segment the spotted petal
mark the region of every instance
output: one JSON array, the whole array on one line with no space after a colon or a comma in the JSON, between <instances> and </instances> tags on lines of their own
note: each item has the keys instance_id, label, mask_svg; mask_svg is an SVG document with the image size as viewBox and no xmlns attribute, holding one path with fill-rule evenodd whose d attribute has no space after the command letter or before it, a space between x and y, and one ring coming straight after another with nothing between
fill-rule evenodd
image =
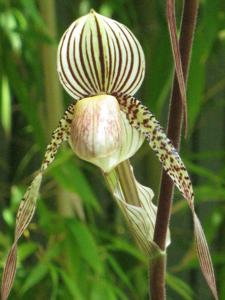
<instances>
[{"instance_id":1,"label":"spotted petal","mask_svg":"<svg viewBox=\"0 0 225 300\"><path fill-rule=\"evenodd\" d=\"M40 169L38 173L27 190L22 200L21 200L16 219L16 226L15 231L14 242L9 252L2 276L1 297L2 300L6 300L8 297L13 284L14 279L16 271L17 251L17 243L19 239L22 235L25 230L28 226L34 214L36 208L36 204L41 183L44 171L46 170L50 163L52 163L54 159L58 149L62 143L62 142L67 140L70 132L70 125L73 115L74 108L74 104L71 104L66 111L63 117L60 121L58 128L53 132L51 141L46 150L43 162Z\"/></svg>"},{"instance_id":2,"label":"spotted petal","mask_svg":"<svg viewBox=\"0 0 225 300\"><path fill-rule=\"evenodd\" d=\"M212 263L206 239L202 227L194 209L194 195L191 181L187 171L178 153L170 141L167 137L159 123L151 112L137 99L131 96L116 96L120 104L121 110L125 112L130 124L144 135L150 146L156 154L165 170L171 178L176 186L181 192L184 197L187 201L192 212L194 227L194 231L197 251L200 264L203 274L215 298L218 299L217 291L214 272Z\"/></svg>"}]
</instances>

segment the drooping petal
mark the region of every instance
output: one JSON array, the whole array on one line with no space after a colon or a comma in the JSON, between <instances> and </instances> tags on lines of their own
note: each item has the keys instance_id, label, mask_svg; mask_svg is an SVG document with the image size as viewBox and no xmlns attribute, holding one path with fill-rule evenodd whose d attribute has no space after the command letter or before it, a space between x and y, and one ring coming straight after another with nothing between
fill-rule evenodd
<instances>
[{"instance_id":1,"label":"drooping petal","mask_svg":"<svg viewBox=\"0 0 225 300\"><path fill-rule=\"evenodd\" d=\"M171 178L176 186L181 192L184 197L187 201L192 212L196 245L199 260L202 272L215 298L218 299L214 271L206 239L202 228L194 209L194 195L191 181L187 171L178 153L170 141L167 137L159 123L149 110L137 99L131 96L122 96L117 95L117 98L120 104L121 110L125 112L128 119L131 125L142 133L146 138L150 146L156 154L165 170Z\"/></svg>"},{"instance_id":2,"label":"drooping petal","mask_svg":"<svg viewBox=\"0 0 225 300\"><path fill-rule=\"evenodd\" d=\"M144 78L145 66L145 61L143 51L139 43L131 31L124 25L112 19L103 16L91 10L89 14L80 18L71 24L64 34L59 44L58 51L57 67L61 83L67 92L75 99L82 98L103 93L121 92L133 95L140 86Z\"/></svg>"},{"instance_id":3,"label":"drooping petal","mask_svg":"<svg viewBox=\"0 0 225 300\"><path fill-rule=\"evenodd\" d=\"M178 153L174 147L171 142L167 137L159 123L154 116L148 109L148 108L141 104L141 102L134 97L130 96L124 96L122 95L117 97L120 104L121 110L125 112L129 121L131 125L142 133L148 141L150 146L156 154L163 166L163 167L172 179L177 187L183 194L184 198L188 199L192 202L193 194L193 190L191 182L189 176L185 167Z\"/></svg>"},{"instance_id":4,"label":"drooping petal","mask_svg":"<svg viewBox=\"0 0 225 300\"><path fill-rule=\"evenodd\" d=\"M128 167L134 179L133 183L137 191L137 199L128 199L126 193L124 193L124 186L122 186L126 184L126 177L122 181L118 172L117 168L108 173L105 174L105 178L112 193L126 220L129 227L137 242L142 249L148 256L151 259L158 255L163 254L157 245L153 241L154 230L157 210L156 206L152 203L152 199L154 195L153 191L149 188L144 186L137 182L133 175L133 171L129 163L128 163ZM170 243L170 237L168 231L167 242L167 247ZM121 164L127 163L128 162L122 162Z\"/></svg>"},{"instance_id":5,"label":"drooping petal","mask_svg":"<svg viewBox=\"0 0 225 300\"><path fill-rule=\"evenodd\" d=\"M62 143L62 142L67 140L70 133L70 126L73 116L74 108L74 104L71 104L66 111L63 117L60 121L58 128L53 132L51 142L47 147L41 167L36 176L27 190L22 200L21 200L16 219L16 226L15 231L14 242L9 252L4 269L2 277L1 296L1 300L6 300L8 297L13 284L14 279L16 271L17 251L17 244L19 239L22 235L29 224L34 214L36 208L36 204L43 175L44 171L46 170L49 165L54 159L58 149Z\"/></svg>"},{"instance_id":6,"label":"drooping petal","mask_svg":"<svg viewBox=\"0 0 225 300\"><path fill-rule=\"evenodd\" d=\"M210 288L215 299L218 300L218 295L216 283L213 266L206 238L203 229L199 220L194 210L194 207L191 207L192 211L194 225L195 237L196 246L200 264L203 274Z\"/></svg>"},{"instance_id":7,"label":"drooping petal","mask_svg":"<svg viewBox=\"0 0 225 300\"><path fill-rule=\"evenodd\" d=\"M85 98L77 102L71 127L71 131L70 144L76 155L82 159L90 162L101 168L104 172L108 172L121 162L132 156L139 148L143 142L144 138L139 132L130 125L124 113L120 111L120 107L116 98L109 95L101 95Z\"/></svg>"},{"instance_id":8,"label":"drooping petal","mask_svg":"<svg viewBox=\"0 0 225 300\"><path fill-rule=\"evenodd\" d=\"M38 197L38 193L40 186L42 178L42 174L38 173L29 187L26 192L20 204L17 215L14 242L10 251L9 252L6 263L3 273L2 280L1 299L3 300L7 299L11 289L14 279L16 270L17 252L17 243L22 234L29 224L33 216L35 210L37 197Z\"/></svg>"}]
</instances>

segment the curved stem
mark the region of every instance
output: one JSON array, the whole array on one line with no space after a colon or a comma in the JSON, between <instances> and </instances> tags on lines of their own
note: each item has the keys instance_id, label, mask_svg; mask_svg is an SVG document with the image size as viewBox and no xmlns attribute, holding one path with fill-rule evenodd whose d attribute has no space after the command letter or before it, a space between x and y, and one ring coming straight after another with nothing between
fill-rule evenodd
<instances>
[{"instance_id":1,"label":"curved stem","mask_svg":"<svg viewBox=\"0 0 225 300\"><path fill-rule=\"evenodd\" d=\"M196 22L198 7L198 0L184 0L184 7L182 20L180 40L179 42L182 65L185 81L187 81L189 65ZM166 235L171 213L171 208L173 197L173 185L172 181L163 170L161 181L161 186L158 204L158 209L155 229L154 240L162 250L165 250ZM179 87L176 76L174 76L173 86L169 111L168 128L168 136L172 141L175 147L179 149L182 124L182 113L183 109ZM150 300L161 300L166 299L165 285L166 265L166 257L160 257L150 265Z\"/></svg>"}]
</instances>

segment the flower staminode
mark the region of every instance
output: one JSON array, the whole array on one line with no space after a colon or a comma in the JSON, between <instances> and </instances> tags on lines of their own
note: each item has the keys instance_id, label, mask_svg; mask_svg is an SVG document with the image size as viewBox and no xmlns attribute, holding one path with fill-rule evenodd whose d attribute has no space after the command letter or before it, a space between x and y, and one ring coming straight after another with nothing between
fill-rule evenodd
<instances>
[{"instance_id":1,"label":"flower staminode","mask_svg":"<svg viewBox=\"0 0 225 300\"><path fill-rule=\"evenodd\" d=\"M162 254L159 248L153 241L154 230L157 208L152 202L154 194L151 189L143 186L136 181L128 159L135 154L145 139L156 154L162 165L188 203L192 212L198 256L203 273L216 299L217 293L213 269L209 252L203 230L194 209L194 195L191 181L187 171L179 155L153 114L137 99L133 96L140 86L144 78L145 64L144 54L139 42L130 30L122 24L116 21L98 14L92 10L89 14L80 18L71 24L64 34L59 44L57 66L60 81L67 92L73 97L74 101L67 109L57 128L53 133L52 139L47 147L41 167L21 202L17 216L14 242L8 256L3 274L1 294L3 300L7 299L11 289L16 271L17 243L22 234L29 224L34 213L39 189L44 172L55 158L58 149L64 141L68 141L77 156L98 166L103 172L110 189L119 207L123 213L135 238L140 246L152 259L157 255ZM168 231L167 246L170 242Z\"/></svg>"}]
</instances>

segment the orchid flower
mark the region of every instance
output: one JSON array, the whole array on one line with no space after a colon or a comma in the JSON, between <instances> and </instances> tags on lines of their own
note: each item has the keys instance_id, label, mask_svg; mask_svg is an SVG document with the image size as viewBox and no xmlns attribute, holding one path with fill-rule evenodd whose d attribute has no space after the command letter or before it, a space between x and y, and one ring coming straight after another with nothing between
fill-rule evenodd
<instances>
[{"instance_id":1,"label":"orchid flower","mask_svg":"<svg viewBox=\"0 0 225 300\"><path fill-rule=\"evenodd\" d=\"M74 100L68 107L53 134L47 149L40 169L25 194L20 204L17 215L14 242L8 256L3 273L1 295L3 300L7 299L13 284L16 270L17 248L18 241L29 224L35 211L39 190L44 172L53 161L59 148L63 142L68 141L75 154L80 158L97 166L101 169L111 192L123 214L131 231L137 242L150 259L154 259L155 256L164 254L153 239L157 208L152 201L154 194L151 189L142 185L136 181L129 160L137 151L146 139L164 168L188 203L192 213L197 252L203 274L216 299L217 295L214 273L206 239L199 220L194 209L194 195L191 181L187 171L179 155L153 114L139 100L134 97L135 92L139 89L144 78L145 70L145 60L142 48L138 41L130 30L121 23L101 15L91 9L90 13L78 19L70 25L61 39L58 49L57 68L61 84ZM167 247L170 243L170 235L168 230L167 239Z\"/></svg>"}]
</instances>

